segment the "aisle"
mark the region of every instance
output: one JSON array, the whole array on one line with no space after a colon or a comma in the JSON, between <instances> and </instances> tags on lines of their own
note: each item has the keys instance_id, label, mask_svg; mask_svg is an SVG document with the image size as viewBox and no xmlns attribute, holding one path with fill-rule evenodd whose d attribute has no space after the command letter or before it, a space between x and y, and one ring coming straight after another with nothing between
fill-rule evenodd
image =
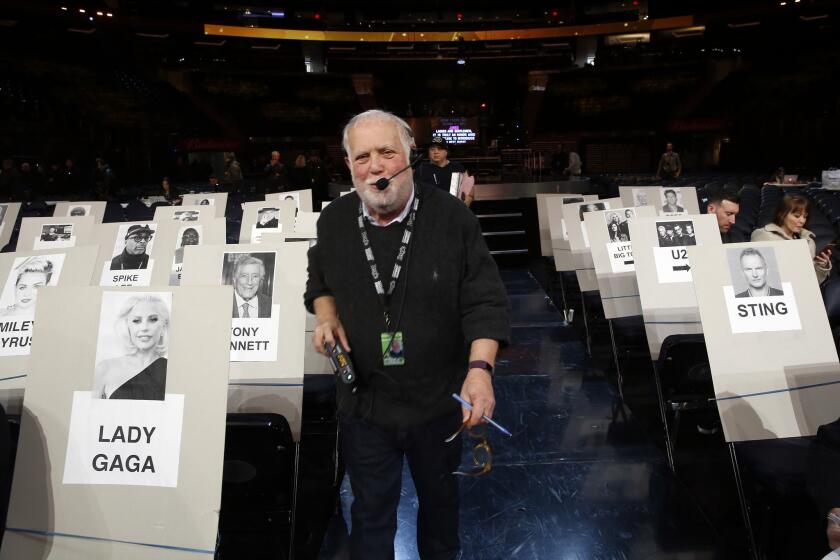
<instances>
[{"instance_id":1,"label":"aisle","mask_svg":"<svg viewBox=\"0 0 840 560\"><path fill-rule=\"evenodd\" d=\"M515 434L510 440L494 432L490 439L495 463L491 474L462 482L461 528L464 560L540 559L710 558L719 557L713 531L692 500L673 478L661 453L626 409L620 406L612 388L601 372L593 370L577 331L561 323L561 316L533 277L526 270L502 271L512 308L513 344L498 359L495 385L498 404L494 416ZM395 546L397 560L417 559L415 540L417 500L406 469ZM339 545L333 531L322 558L346 558L346 540ZM341 492L345 520L349 518L350 491L346 480ZM464 448L464 465L469 459L469 448Z\"/></svg>"}]
</instances>

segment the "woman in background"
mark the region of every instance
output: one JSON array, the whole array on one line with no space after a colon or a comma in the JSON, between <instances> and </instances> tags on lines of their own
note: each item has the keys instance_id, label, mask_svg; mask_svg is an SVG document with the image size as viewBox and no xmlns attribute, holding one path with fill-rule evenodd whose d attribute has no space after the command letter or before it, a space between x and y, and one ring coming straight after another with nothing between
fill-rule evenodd
<instances>
[{"instance_id":1,"label":"woman in background","mask_svg":"<svg viewBox=\"0 0 840 560\"><path fill-rule=\"evenodd\" d=\"M125 355L105 360L97 364L94 379L93 398L145 400L164 400L165 394L167 361L165 357L168 345L169 311L163 300L155 295L143 295L129 298L119 312L115 328L125 347Z\"/></svg>"},{"instance_id":2,"label":"woman in background","mask_svg":"<svg viewBox=\"0 0 840 560\"><path fill-rule=\"evenodd\" d=\"M773 241L799 239L806 239L818 281L821 285L829 276L832 268L831 258L831 250L828 246L820 254L816 254L815 235L805 228L809 213L809 200L802 196L797 194L787 194L782 197L777 205L773 221L762 228L753 231L750 241Z\"/></svg>"}]
</instances>

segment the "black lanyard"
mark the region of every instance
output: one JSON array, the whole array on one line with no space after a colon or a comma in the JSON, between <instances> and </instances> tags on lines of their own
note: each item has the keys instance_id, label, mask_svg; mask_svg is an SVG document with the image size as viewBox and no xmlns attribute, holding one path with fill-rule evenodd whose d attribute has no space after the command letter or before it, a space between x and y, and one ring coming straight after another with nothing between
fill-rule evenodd
<instances>
[{"instance_id":1,"label":"black lanyard","mask_svg":"<svg viewBox=\"0 0 840 560\"><path fill-rule=\"evenodd\" d=\"M368 234L365 228L363 207L363 203L360 201L358 217L358 222L364 251L371 273L376 291L383 305L386 328L390 331L391 327L390 312L390 299L394 292L408 251L417 212L420 202L417 190L415 187L414 199L407 218L405 228L397 254L387 291L385 289L375 261Z\"/></svg>"}]
</instances>

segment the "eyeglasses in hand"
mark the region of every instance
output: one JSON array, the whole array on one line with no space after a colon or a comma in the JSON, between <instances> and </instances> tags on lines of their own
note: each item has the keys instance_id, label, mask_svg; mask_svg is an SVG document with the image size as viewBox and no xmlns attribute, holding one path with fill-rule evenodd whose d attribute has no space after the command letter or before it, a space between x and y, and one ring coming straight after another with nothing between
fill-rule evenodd
<instances>
[{"instance_id":1,"label":"eyeglasses in hand","mask_svg":"<svg viewBox=\"0 0 840 560\"><path fill-rule=\"evenodd\" d=\"M463 422L459 429L445 440L446 443L450 443L456 440L459 435L467 428L466 432L469 437L477 442L472 449L472 459L473 465L471 469L467 470L460 470L452 472L453 475L476 477L485 475L492 470L492 450L487 440L487 427L484 423L472 428L468 428L467 422Z\"/></svg>"}]
</instances>

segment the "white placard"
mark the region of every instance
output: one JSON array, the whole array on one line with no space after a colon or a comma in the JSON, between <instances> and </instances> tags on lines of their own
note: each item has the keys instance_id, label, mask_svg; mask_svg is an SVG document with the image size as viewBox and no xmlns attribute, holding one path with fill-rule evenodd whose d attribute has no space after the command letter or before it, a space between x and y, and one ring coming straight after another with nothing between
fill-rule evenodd
<instances>
[{"instance_id":1,"label":"white placard","mask_svg":"<svg viewBox=\"0 0 840 560\"><path fill-rule=\"evenodd\" d=\"M607 251L612 272L616 273L625 272L634 272L635 268L632 249L632 243L628 241L621 241L617 242L611 242L606 244Z\"/></svg>"},{"instance_id":2,"label":"white placard","mask_svg":"<svg viewBox=\"0 0 840 560\"><path fill-rule=\"evenodd\" d=\"M177 487L180 456L184 398L183 394L166 394L165 400L93 399L89 391L74 391L63 479L63 484L101 484L170 487Z\"/></svg>"},{"instance_id":3,"label":"white placard","mask_svg":"<svg viewBox=\"0 0 840 560\"><path fill-rule=\"evenodd\" d=\"M104 264L99 286L104 287L114 287L149 286L151 282L152 272L154 264L154 259L149 259L147 268L143 269L125 270L111 270L111 264L109 260Z\"/></svg>"},{"instance_id":4,"label":"white placard","mask_svg":"<svg viewBox=\"0 0 840 560\"><path fill-rule=\"evenodd\" d=\"M10 356L29 355L31 346L31 335L34 324L33 320L22 317L9 317L0 320L0 356Z\"/></svg>"},{"instance_id":5,"label":"white placard","mask_svg":"<svg viewBox=\"0 0 840 560\"><path fill-rule=\"evenodd\" d=\"M271 305L271 318L233 318L231 327L230 362L252 362L273 361L277 360L278 335L279 327L279 305Z\"/></svg>"},{"instance_id":6,"label":"white placard","mask_svg":"<svg viewBox=\"0 0 840 560\"><path fill-rule=\"evenodd\" d=\"M653 251L658 280L661 283L675 283L692 282L693 279L690 270L690 265L686 248L678 246L672 247L653 247Z\"/></svg>"},{"instance_id":7,"label":"white placard","mask_svg":"<svg viewBox=\"0 0 840 560\"><path fill-rule=\"evenodd\" d=\"M789 282L782 282L782 289L785 295L750 297L736 297L733 285L722 286L724 293L732 334L801 330L801 324L792 286Z\"/></svg>"},{"instance_id":8,"label":"white placard","mask_svg":"<svg viewBox=\"0 0 840 560\"><path fill-rule=\"evenodd\" d=\"M252 229L250 243L260 243L261 241L262 234L269 233L282 233L282 224L278 224L278 227L270 228L261 228L257 225L252 226Z\"/></svg>"}]
</instances>

